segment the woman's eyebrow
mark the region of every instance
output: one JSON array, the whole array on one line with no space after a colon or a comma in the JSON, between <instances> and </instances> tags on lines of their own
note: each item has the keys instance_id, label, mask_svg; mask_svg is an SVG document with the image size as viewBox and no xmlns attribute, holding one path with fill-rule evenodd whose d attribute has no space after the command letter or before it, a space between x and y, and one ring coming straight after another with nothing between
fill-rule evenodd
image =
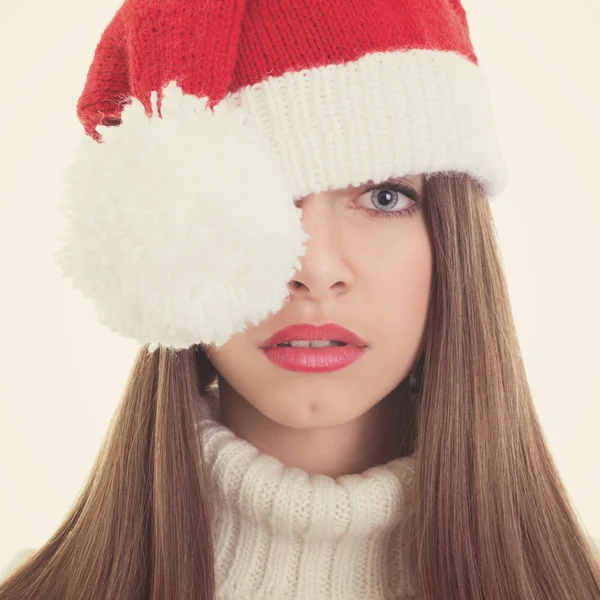
<instances>
[{"instance_id":1,"label":"woman's eyebrow","mask_svg":"<svg viewBox=\"0 0 600 600\"><path fill-rule=\"evenodd\" d=\"M417 182L413 182L410 178L416 175L405 175L403 176L394 176L383 179L376 181L370 179L364 183L358 186L348 186L350 187L354 187L358 188L363 187L369 185L377 185L382 184L389 181L403 181L417 186Z\"/></svg>"}]
</instances>

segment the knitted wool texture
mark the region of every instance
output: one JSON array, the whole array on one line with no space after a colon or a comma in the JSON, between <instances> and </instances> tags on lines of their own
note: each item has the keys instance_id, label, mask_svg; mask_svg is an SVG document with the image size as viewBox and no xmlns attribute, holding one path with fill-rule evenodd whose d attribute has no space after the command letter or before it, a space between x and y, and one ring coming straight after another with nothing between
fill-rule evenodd
<instances>
[{"instance_id":1,"label":"knitted wool texture","mask_svg":"<svg viewBox=\"0 0 600 600\"><path fill-rule=\"evenodd\" d=\"M213 503L216 552L216 575L219 600L249 600L291 598L302 600L395 600L420 598L416 569L415 543L411 541L413 533L413 495L415 456L404 457L370 469L361 474L346 475L336 479L322 475L310 475L301 469L285 466L276 458L260 452L253 444L237 436L218 421L218 409L213 403L197 420L197 428L201 435L215 496Z\"/></svg>"},{"instance_id":2,"label":"knitted wool texture","mask_svg":"<svg viewBox=\"0 0 600 600\"><path fill-rule=\"evenodd\" d=\"M124 105L134 98L141 102L148 115L153 115L152 92L157 90L159 114L165 85L176 80L183 93L206 99L211 109L223 100L241 107L289 167L294 199L336 186L356 185L373 176L386 177L399 168L405 173L456 170L472 173L492 195L505 186L507 173L496 136L486 81L471 42L466 14L459 0L445 0L368 3L352 0L329 3L307 0L291 3L284 0L230 0L197 2L186 0L126 0L102 35L77 106L78 116L88 134L100 140L96 126L120 124ZM380 143L388 148L371 159L370 155ZM395 143L390 134L403 138Z\"/></svg>"}]
</instances>

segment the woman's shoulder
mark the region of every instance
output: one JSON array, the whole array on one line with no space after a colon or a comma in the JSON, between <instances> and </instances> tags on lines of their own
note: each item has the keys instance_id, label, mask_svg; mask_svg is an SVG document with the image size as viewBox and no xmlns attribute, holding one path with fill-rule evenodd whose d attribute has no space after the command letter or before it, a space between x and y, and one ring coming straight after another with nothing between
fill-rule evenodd
<instances>
[{"instance_id":1,"label":"woman's shoulder","mask_svg":"<svg viewBox=\"0 0 600 600\"><path fill-rule=\"evenodd\" d=\"M13 556L8 563L4 566L0 572L0 582L6 578L19 566L23 563L38 550L34 548L20 548Z\"/></svg>"}]
</instances>

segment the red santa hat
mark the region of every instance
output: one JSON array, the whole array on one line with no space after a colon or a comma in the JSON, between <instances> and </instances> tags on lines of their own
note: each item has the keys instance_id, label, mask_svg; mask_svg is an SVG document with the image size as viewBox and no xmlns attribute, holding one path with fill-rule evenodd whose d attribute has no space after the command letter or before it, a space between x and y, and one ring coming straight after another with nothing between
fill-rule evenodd
<instances>
[{"instance_id":1,"label":"red santa hat","mask_svg":"<svg viewBox=\"0 0 600 600\"><path fill-rule=\"evenodd\" d=\"M458 0L335 0L125 0L100 38L77 109L86 134L65 176L64 212L67 230L57 254L58 264L74 286L93 301L99 320L113 331L141 342L183 349L201 343L221 345L235 333L281 309L289 295L288 282L299 268L308 241L295 200L307 195L416 173L464 172L479 180L490 198L506 185L506 171L496 133L488 87L471 44L465 11Z\"/></svg>"}]
</instances>

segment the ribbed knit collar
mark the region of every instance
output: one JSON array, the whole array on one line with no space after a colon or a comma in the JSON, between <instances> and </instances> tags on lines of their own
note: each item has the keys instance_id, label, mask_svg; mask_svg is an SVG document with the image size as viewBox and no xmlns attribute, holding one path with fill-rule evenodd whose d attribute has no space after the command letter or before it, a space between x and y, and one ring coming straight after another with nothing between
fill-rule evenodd
<instances>
[{"instance_id":1,"label":"ribbed knit collar","mask_svg":"<svg viewBox=\"0 0 600 600\"><path fill-rule=\"evenodd\" d=\"M380 599L418 598L414 544L411 540L413 521L414 456L399 458L361 473L332 478L324 475L312 475L298 468L286 466L275 457L262 453L251 443L238 437L219 420L213 404L196 422L202 438L206 462L213 486L215 519L217 578L219 598L242 600L293 598L309 600L328 599Z\"/></svg>"}]
</instances>

